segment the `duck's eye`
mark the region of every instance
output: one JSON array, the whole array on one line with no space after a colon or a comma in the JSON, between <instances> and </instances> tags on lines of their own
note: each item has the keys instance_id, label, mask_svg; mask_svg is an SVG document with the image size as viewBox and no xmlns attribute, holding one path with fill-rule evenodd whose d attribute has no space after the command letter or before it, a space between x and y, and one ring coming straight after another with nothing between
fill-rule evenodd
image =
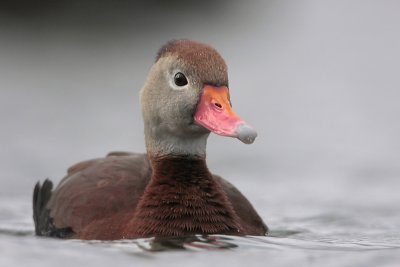
<instances>
[{"instance_id":1,"label":"duck's eye","mask_svg":"<svg viewBox=\"0 0 400 267\"><path fill-rule=\"evenodd\" d=\"M174 77L174 81L177 86L184 86L188 84L188 82L186 77L183 73L179 72L177 73L176 73Z\"/></svg>"}]
</instances>

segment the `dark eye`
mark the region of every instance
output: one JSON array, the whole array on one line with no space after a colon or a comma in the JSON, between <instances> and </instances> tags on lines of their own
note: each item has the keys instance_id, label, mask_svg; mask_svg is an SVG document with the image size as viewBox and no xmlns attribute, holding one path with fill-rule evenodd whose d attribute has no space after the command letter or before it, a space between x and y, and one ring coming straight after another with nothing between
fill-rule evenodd
<instances>
[{"instance_id":1,"label":"dark eye","mask_svg":"<svg viewBox=\"0 0 400 267\"><path fill-rule=\"evenodd\" d=\"M174 77L174 81L177 86L184 86L188 84L188 83L187 79L183 73L179 72L177 73L176 73Z\"/></svg>"}]
</instances>

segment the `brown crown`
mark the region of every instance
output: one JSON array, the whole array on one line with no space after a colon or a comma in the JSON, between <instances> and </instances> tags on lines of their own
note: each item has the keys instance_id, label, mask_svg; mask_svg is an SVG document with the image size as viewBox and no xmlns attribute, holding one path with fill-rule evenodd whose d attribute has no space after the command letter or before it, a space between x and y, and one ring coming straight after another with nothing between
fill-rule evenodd
<instances>
[{"instance_id":1,"label":"brown crown","mask_svg":"<svg viewBox=\"0 0 400 267\"><path fill-rule=\"evenodd\" d=\"M161 58L168 56L175 56L184 61L190 71L194 74L199 77L200 81L205 84L209 84L219 86L228 86L227 66L224 60L218 52L211 46L185 39L175 40L169 42L159 49L156 59L156 63Z\"/></svg>"}]
</instances>

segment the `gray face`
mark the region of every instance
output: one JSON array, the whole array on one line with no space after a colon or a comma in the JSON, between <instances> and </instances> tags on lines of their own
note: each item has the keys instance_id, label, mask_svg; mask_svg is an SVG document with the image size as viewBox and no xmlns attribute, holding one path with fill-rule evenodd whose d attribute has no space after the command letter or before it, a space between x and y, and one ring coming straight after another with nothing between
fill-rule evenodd
<instances>
[{"instance_id":1,"label":"gray face","mask_svg":"<svg viewBox=\"0 0 400 267\"><path fill-rule=\"evenodd\" d=\"M184 61L173 56L168 56L158 60L151 69L146 83L141 93L141 99L142 109L145 125L150 128L151 133L157 136L168 134L168 135L180 137L187 137L191 135L200 135L205 134L209 131L193 123L193 116L196 110L197 104L202 90L203 84L195 74L186 67ZM186 76L188 83L182 87L175 84L174 77L179 72Z\"/></svg>"},{"instance_id":2,"label":"gray face","mask_svg":"<svg viewBox=\"0 0 400 267\"><path fill-rule=\"evenodd\" d=\"M203 83L194 73L187 68L184 61L173 56L168 56L159 59L152 67L146 82L141 92L141 103L145 129L146 143L148 151L153 154L205 154L205 144L209 131L201 126L194 124L193 118L202 89ZM175 84L174 77L179 72L184 74L188 82L187 85L179 86Z\"/></svg>"}]
</instances>

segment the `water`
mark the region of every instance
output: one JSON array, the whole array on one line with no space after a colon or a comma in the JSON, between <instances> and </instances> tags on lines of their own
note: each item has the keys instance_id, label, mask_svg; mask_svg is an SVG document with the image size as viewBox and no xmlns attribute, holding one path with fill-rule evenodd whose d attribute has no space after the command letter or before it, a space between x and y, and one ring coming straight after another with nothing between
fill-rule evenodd
<instances>
[{"instance_id":1,"label":"water","mask_svg":"<svg viewBox=\"0 0 400 267\"><path fill-rule=\"evenodd\" d=\"M257 1L241 4L221 1L212 6L159 5L153 10L154 0L147 6L130 6L122 0L120 5L65 4L46 8L35 7L32 12L18 12L14 9L0 9L0 148L0 267L19 266L108 266L112 265L165 266L336 266L398 266L400 262L400 138L400 85L397 72L400 68L399 3L395 1L281 1ZM65 174L66 168L77 161L102 156L113 150L144 151L143 129L137 95L157 50L168 39L186 37L212 44L223 54L229 66L231 95L234 110L257 129L259 136L253 145L247 146L236 140L211 135L208 145L208 163L211 170L232 182L248 197L271 230L268 237L232 237L226 236L196 237L200 240L167 240L160 243L152 240L134 240L107 242L50 239L34 237L31 206L32 189L37 181L50 178L57 183Z\"/></svg>"},{"instance_id":2,"label":"water","mask_svg":"<svg viewBox=\"0 0 400 267\"><path fill-rule=\"evenodd\" d=\"M304 198L296 204L289 198L281 199L274 192L275 203L254 202L271 229L268 237L236 237L219 235L186 239L161 240L147 239L106 242L96 241L62 240L34 236L31 215L30 199L25 197L11 198L0 198L0 247L1 255L0 266L21 266L27 264L31 266L50 266L56 263L60 266L71 266L71 264L83 264L91 266L100 266L137 264L141 266L154 266L158 265L169 266L203 266L207 262L223 266L242 266L246 264L261 266L268 264L275 266L287 266L295 264L300 266L395 266L400 260L400 214L397 208L380 205L374 207L358 205L354 206L350 202L338 201L330 205L326 203L315 203Z\"/></svg>"}]
</instances>

